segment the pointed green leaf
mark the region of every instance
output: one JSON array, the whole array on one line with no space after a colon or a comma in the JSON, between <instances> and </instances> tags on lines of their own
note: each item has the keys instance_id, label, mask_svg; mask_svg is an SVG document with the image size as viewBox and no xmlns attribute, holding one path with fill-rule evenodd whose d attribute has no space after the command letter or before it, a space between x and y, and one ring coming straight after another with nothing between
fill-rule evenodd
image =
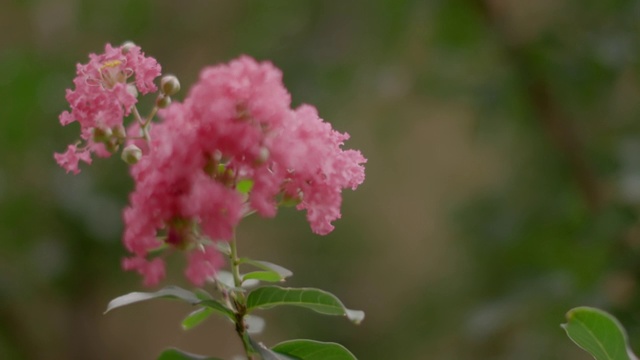
<instances>
[{"instance_id":1,"label":"pointed green leaf","mask_svg":"<svg viewBox=\"0 0 640 360\"><path fill-rule=\"evenodd\" d=\"M163 351L156 360L220 360L222 359L199 355L193 354L186 352L180 350L175 348L171 348Z\"/></svg>"},{"instance_id":2,"label":"pointed green leaf","mask_svg":"<svg viewBox=\"0 0 640 360\"><path fill-rule=\"evenodd\" d=\"M287 305L307 308L322 314L329 315L341 315L345 316L358 325L364 318L364 312L356 310L347 309L337 297L330 293L322 290L311 288L285 288L274 286L266 286L254 290L250 292L247 298L247 310L250 311L256 309L268 309L276 306Z\"/></svg>"},{"instance_id":3,"label":"pointed green leaf","mask_svg":"<svg viewBox=\"0 0 640 360\"><path fill-rule=\"evenodd\" d=\"M193 292L174 286L168 286L156 292L144 293L146 292L133 292L116 298L110 301L105 312L106 313L116 308L135 303L157 298L166 298L183 300L193 305L199 303L200 299Z\"/></svg>"},{"instance_id":4,"label":"pointed green leaf","mask_svg":"<svg viewBox=\"0 0 640 360\"><path fill-rule=\"evenodd\" d=\"M198 301L198 305L204 306L213 310L223 315L232 320L236 319L235 318L234 312L222 303L216 300L212 299L207 299L209 300L203 300L199 302Z\"/></svg>"},{"instance_id":5,"label":"pointed green leaf","mask_svg":"<svg viewBox=\"0 0 640 360\"><path fill-rule=\"evenodd\" d=\"M213 299L212 295L203 289L199 288L194 290L194 293L199 300L206 300Z\"/></svg>"},{"instance_id":6,"label":"pointed green leaf","mask_svg":"<svg viewBox=\"0 0 640 360\"><path fill-rule=\"evenodd\" d=\"M340 344L328 342L321 342L312 340L301 339L297 340L291 340L279 343L270 349L276 352L302 360L358 360L350 351Z\"/></svg>"},{"instance_id":7,"label":"pointed green leaf","mask_svg":"<svg viewBox=\"0 0 640 360\"><path fill-rule=\"evenodd\" d=\"M254 260L245 258L240 259L241 263L244 263L252 265L258 268L266 271L270 271L278 273L283 280L293 275L291 271L279 265L264 261Z\"/></svg>"},{"instance_id":8,"label":"pointed green leaf","mask_svg":"<svg viewBox=\"0 0 640 360\"><path fill-rule=\"evenodd\" d=\"M233 320L234 316L233 312L223 304L216 300L212 299L208 299L200 300L204 295L194 293L176 286L168 286L156 292L144 293L146 292L133 292L114 299L109 303L105 312L106 313L116 308L143 301L159 298L179 299L193 305L201 305L211 309Z\"/></svg>"},{"instance_id":9,"label":"pointed green leaf","mask_svg":"<svg viewBox=\"0 0 640 360\"><path fill-rule=\"evenodd\" d=\"M568 321L562 325L570 339L581 348L589 353L597 360L636 360L628 345L626 332L620 323L614 317L607 313L596 308L584 307L578 307L569 311L566 316Z\"/></svg>"},{"instance_id":10,"label":"pointed green leaf","mask_svg":"<svg viewBox=\"0 0 640 360\"><path fill-rule=\"evenodd\" d=\"M284 280L277 272L271 271L257 271L255 272L251 272L243 275L243 282L252 279L261 281L272 282L280 282Z\"/></svg>"},{"instance_id":11,"label":"pointed green leaf","mask_svg":"<svg viewBox=\"0 0 640 360\"><path fill-rule=\"evenodd\" d=\"M208 307L203 307L194 311L187 316L182 322L182 327L184 330L188 330L198 325L209 317L213 314L214 310Z\"/></svg>"},{"instance_id":12,"label":"pointed green leaf","mask_svg":"<svg viewBox=\"0 0 640 360\"><path fill-rule=\"evenodd\" d=\"M253 339L249 337L249 340L253 348L260 356L264 360L300 360L300 359L292 357L272 351L261 343L256 343Z\"/></svg>"}]
</instances>

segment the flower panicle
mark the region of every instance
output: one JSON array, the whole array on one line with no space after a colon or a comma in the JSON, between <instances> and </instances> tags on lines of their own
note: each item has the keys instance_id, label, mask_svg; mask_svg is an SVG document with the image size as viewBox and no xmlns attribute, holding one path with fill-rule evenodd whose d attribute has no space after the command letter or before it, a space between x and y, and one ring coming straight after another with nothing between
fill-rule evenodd
<instances>
[{"instance_id":1,"label":"flower panicle","mask_svg":"<svg viewBox=\"0 0 640 360\"><path fill-rule=\"evenodd\" d=\"M154 58L145 56L139 47L130 42L116 48L107 43L103 54L90 54L88 64L77 64L73 89L67 89L66 98L71 110L62 112L58 118L63 126L76 122L80 125L80 142L85 144L81 147L73 145L73 152L70 145L65 153L55 154L56 162L68 172L79 173L78 161L82 160L88 164L93 153L101 157L108 157L119 148L123 141L124 118L130 115L138 101L138 95L158 91L154 81L161 73L161 67Z\"/></svg>"},{"instance_id":2,"label":"flower panicle","mask_svg":"<svg viewBox=\"0 0 640 360\"><path fill-rule=\"evenodd\" d=\"M279 205L285 202L305 211L312 231L323 236L333 230L333 221L339 219L343 188L356 189L364 180L364 157L358 150L346 150L342 148L349 135L335 130L319 116L315 107L308 105L292 108L290 95L282 81L282 72L269 62L259 62L248 56L242 56L228 63L204 68L183 102L172 101L158 112L160 121L151 126L137 123L127 128L127 158L135 186L124 214L125 229L123 241L131 256L123 261L124 269L140 272L147 285L156 285L164 276L164 259L155 250L162 246L186 252L188 262L185 276L197 286L212 278L223 263L222 256L214 245L218 242L231 240L235 229L244 216L255 212L265 217L275 217ZM123 80L135 77L135 87L141 94L154 90L153 79L159 75L160 65L148 66L150 62L135 45L125 50L107 45L105 55L91 55L89 64L79 67L79 73L97 80L97 85L76 79L75 84L84 83L86 93L108 94L112 100L110 108L85 113L73 106L71 113L63 113L64 123L77 120L83 128L103 129L114 126L120 127L132 100L120 101L113 90L124 86ZM56 160L69 171L76 173L78 160L90 162L89 152L96 152L91 143L82 150L69 147L65 159L56 153ZM167 76L161 81L159 98L170 96L181 87L175 78ZM78 95L67 95L73 99Z\"/></svg>"}]
</instances>

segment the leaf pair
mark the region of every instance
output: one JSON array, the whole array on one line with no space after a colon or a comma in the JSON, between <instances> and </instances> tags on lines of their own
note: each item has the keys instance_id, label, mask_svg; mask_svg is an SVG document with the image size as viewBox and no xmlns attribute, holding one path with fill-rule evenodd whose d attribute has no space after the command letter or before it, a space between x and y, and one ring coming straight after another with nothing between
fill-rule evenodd
<instances>
[{"instance_id":1,"label":"leaf pair","mask_svg":"<svg viewBox=\"0 0 640 360\"><path fill-rule=\"evenodd\" d=\"M342 302L332 294L322 290L311 288L286 288L275 286L266 286L251 291L248 295L246 304L248 313L257 309L268 309L273 307L285 305L301 307L310 309L321 314L344 316L358 325L364 318L364 312L346 308ZM124 295L112 300L108 305L105 313L122 306L157 298L165 298L182 300L192 305L200 305L209 310L200 310L189 320L189 324L198 323L215 311L234 321L234 315L231 309L215 299L203 299L194 293L179 287L170 286L153 293L135 292Z\"/></svg>"},{"instance_id":2,"label":"leaf pair","mask_svg":"<svg viewBox=\"0 0 640 360\"><path fill-rule=\"evenodd\" d=\"M314 341L312 340L301 339L299 340L291 340L279 343L270 349L259 343L252 341L252 345L260 355L263 360L357 360L353 354L342 345L335 343ZM164 351L158 358L158 360L221 360L221 359L192 354L175 348L171 348Z\"/></svg>"}]
</instances>

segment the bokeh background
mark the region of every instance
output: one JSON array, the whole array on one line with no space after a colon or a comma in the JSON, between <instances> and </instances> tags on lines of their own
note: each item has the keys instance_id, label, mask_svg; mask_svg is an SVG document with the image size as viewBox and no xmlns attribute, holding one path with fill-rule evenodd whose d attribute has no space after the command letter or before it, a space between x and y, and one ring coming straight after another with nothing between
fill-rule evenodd
<instances>
[{"instance_id":1,"label":"bokeh background","mask_svg":"<svg viewBox=\"0 0 640 360\"><path fill-rule=\"evenodd\" d=\"M328 237L313 236L302 214L285 208L274 221L252 218L238 230L242 254L276 262L295 271L290 285L322 287L338 295L349 307L366 310L367 319L358 327L341 318L327 318L301 310L280 309L267 313L267 330L258 340L270 345L289 338L312 338L343 343L361 359L589 359L565 337L559 325L570 306L597 305L615 313L628 328L636 349L640 349L640 225L637 220L640 189L640 0L388 0L346 1L88 0L0 0L0 359L152 359L167 346L229 358L242 350L229 323L216 318L186 333L178 324L193 309L179 302L155 301L102 314L109 299L142 288L138 275L120 272L122 213L132 184L120 159L98 160L78 176L68 175L54 163L52 154L77 138L77 126L61 127L56 116L67 108L63 91L72 84L76 62L85 62L89 52L101 52L105 43L136 42L188 88L203 66L223 62L245 53L281 67L295 104L312 103L335 128L353 135L346 147L361 149L368 158L367 179L361 189L344 193L343 217ZM167 282L187 286L177 265Z\"/></svg>"}]
</instances>

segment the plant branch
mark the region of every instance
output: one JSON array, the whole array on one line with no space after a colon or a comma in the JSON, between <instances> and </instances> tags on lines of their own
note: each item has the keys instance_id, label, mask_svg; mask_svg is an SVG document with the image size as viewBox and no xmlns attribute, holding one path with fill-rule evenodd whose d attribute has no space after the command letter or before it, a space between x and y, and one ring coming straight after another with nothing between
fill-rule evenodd
<instances>
[{"instance_id":1,"label":"plant branch","mask_svg":"<svg viewBox=\"0 0 640 360\"><path fill-rule=\"evenodd\" d=\"M246 300L244 294L241 292L232 290L232 299L235 310L235 329L242 342L248 360L252 360L254 352L253 348L250 343L247 332L247 327L245 322L246 310ZM229 255L231 270L233 276L235 288L240 288L242 285L242 281L239 268L241 262L238 255L235 231L230 242L230 253Z\"/></svg>"}]
</instances>

